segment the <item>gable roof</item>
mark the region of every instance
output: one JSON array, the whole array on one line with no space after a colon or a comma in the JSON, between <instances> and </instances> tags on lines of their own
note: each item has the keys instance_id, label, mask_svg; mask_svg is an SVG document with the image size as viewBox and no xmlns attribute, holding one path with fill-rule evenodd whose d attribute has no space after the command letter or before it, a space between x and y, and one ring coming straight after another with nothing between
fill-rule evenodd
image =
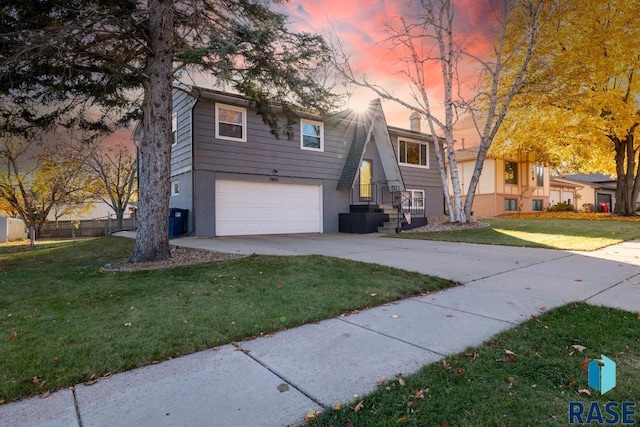
<instances>
[{"instance_id":1,"label":"gable roof","mask_svg":"<svg viewBox=\"0 0 640 427\"><path fill-rule=\"evenodd\" d=\"M615 190L617 186L616 179L608 175L599 173L592 174L575 174L552 177L552 179L556 178L564 182L568 181L584 185L589 185L595 189L610 190Z\"/></svg>"},{"instance_id":2,"label":"gable roof","mask_svg":"<svg viewBox=\"0 0 640 427\"><path fill-rule=\"evenodd\" d=\"M385 176L390 187L397 187L404 191L404 184L387 125L380 99L376 99L370 103L365 113L358 114L350 110L343 111L332 117L341 120L351 120L355 128L353 139L346 157L341 176L338 183L337 190L353 188L364 154L369 143L373 143L379 154Z\"/></svg>"}]
</instances>

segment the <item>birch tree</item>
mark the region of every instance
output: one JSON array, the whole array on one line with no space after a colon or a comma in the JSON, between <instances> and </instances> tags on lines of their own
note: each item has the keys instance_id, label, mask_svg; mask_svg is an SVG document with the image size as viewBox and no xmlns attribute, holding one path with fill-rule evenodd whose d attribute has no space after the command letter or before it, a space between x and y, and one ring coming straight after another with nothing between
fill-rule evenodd
<instances>
[{"instance_id":1,"label":"birch tree","mask_svg":"<svg viewBox=\"0 0 640 427\"><path fill-rule=\"evenodd\" d=\"M483 55L471 53L461 31L456 28L455 0L421 0L409 4L415 6L415 14L402 16L397 24L387 27L389 49L400 49L406 54L400 59L404 67L399 71L406 79L411 92L411 99L403 99L381 86L374 83L366 76L359 75L350 67L347 54L342 53L342 68L347 79L355 84L369 88L383 98L394 102L420 114L427 122L434 142L443 189L451 222L466 222L470 219L474 197L486 155L500 127L515 95L526 88L531 75L529 67L536 54L540 34L562 4L563 0L522 0L493 2L494 33L488 36L493 38L492 51ZM463 206L461 184L456 163L455 126L461 115L467 113L471 114L479 139L478 155ZM427 80L429 67L439 66L442 86L442 99L437 99L428 89L433 83ZM476 75L477 85L469 88L460 80L462 63L467 70L480 69ZM444 118L437 116L434 106L442 105ZM446 154L448 165L448 177L445 162L440 155L441 150ZM448 191L448 183L452 184L452 195ZM524 30L516 33L515 28Z\"/></svg>"},{"instance_id":2,"label":"birch tree","mask_svg":"<svg viewBox=\"0 0 640 427\"><path fill-rule=\"evenodd\" d=\"M0 122L7 117L11 119L0 124L6 132L25 132L34 127L45 128L62 124L92 131L110 131L114 124L127 124L133 119L141 120L142 134L139 144L139 223L132 263L169 258L168 228L172 90L174 84L194 72L210 73L219 88L240 93L255 105L263 120L276 136L291 136L298 109L327 112L335 97L314 81L313 74L318 64L328 61L328 50L324 39L317 35L289 31L286 16L269 9L280 0L66 0L16 1L0 0L0 111Z\"/></svg>"}]
</instances>

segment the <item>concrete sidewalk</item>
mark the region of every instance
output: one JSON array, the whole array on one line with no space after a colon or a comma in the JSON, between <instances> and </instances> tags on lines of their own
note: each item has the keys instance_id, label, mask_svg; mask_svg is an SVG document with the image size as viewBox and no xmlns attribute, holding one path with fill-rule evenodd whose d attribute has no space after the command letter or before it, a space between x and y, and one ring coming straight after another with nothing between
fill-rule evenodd
<instances>
[{"instance_id":1,"label":"concrete sidewalk","mask_svg":"<svg viewBox=\"0 0 640 427\"><path fill-rule=\"evenodd\" d=\"M483 341L541 311L578 300L640 312L640 241L628 242L590 253L383 238L373 235L324 234L319 235L265 236L208 239L182 238L171 240L174 245L248 254L304 255L321 254L386 265L443 277L462 282L461 286L427 296L416 297L350 315L303 326L265 337L198 353L117 375L90 386L81 385L55 393L46 399L34 398L0 406L0 426L78 426L200 425L215 426L283 426L302 422L305 412L351 400L374 389L378 378L412 373L424 365Z\"/></svg>"}]
</instances>

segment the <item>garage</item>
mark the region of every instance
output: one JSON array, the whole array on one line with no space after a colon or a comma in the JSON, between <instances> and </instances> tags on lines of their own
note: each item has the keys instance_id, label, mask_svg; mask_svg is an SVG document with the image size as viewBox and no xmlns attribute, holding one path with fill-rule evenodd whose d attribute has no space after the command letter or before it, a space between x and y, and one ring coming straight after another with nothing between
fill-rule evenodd
<instances>
[{"instance_id":1,"label":"garage","mask_svg":"<svg viewBox=\"0 0 640 427\"><path fill-rule=\"evenodd\" d=\"M320 185L293 184L272 182L256 182L232 180L217 180L215 186L215 235L217 236L305 233L322 233L322 193Z\"/></svg>"}]
</instances>

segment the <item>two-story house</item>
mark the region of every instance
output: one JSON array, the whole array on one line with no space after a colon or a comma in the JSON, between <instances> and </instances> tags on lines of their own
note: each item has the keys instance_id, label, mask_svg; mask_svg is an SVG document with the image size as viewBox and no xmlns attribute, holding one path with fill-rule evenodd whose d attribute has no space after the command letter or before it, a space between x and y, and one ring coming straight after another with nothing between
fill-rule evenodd
<instances>
[{"instance_id":1,"label":"two-story house","mask_svg":"<svg viewBox=\"0 0 640 427\"><path fill-rule=\"evenodd\" d=\"M405 130L388 126L379 100L373 101L365 112L359 113L349 110L327 117L302 114L292 139L276 139L248 101L237 95L202 88L192 87L189 93L175 90L173 96L173 140L171 166L171 190L170 207L188 210L186 230L197 237L296 233L351 232L372 232L389 217L382 209L400 209L405 213L412 212L414 218L443 212L443 197L430 138L420 132L414 120L414 130ZM377 223L358 228L353 223L358 216L376 219ZM353 214L350 221L339 216Z\"/></svg>"},{"instance_id":2,"label":"two-story house","mask_svg":"<svg viewBox=\"0 0 640 427\"><path fill-rule=\"evenodd\" d=\"M512 212L529 212L542 211L549 207L550 185L550 173L549 168L537 162L534 155L515 157L496 156L491 154L486 156L474 199L472 210L474 217L491 217ZM473 173L478 152L478 146L456 151L456 157L463 195L466 199L467 190Z\"/></svg>"}]
</instances>

